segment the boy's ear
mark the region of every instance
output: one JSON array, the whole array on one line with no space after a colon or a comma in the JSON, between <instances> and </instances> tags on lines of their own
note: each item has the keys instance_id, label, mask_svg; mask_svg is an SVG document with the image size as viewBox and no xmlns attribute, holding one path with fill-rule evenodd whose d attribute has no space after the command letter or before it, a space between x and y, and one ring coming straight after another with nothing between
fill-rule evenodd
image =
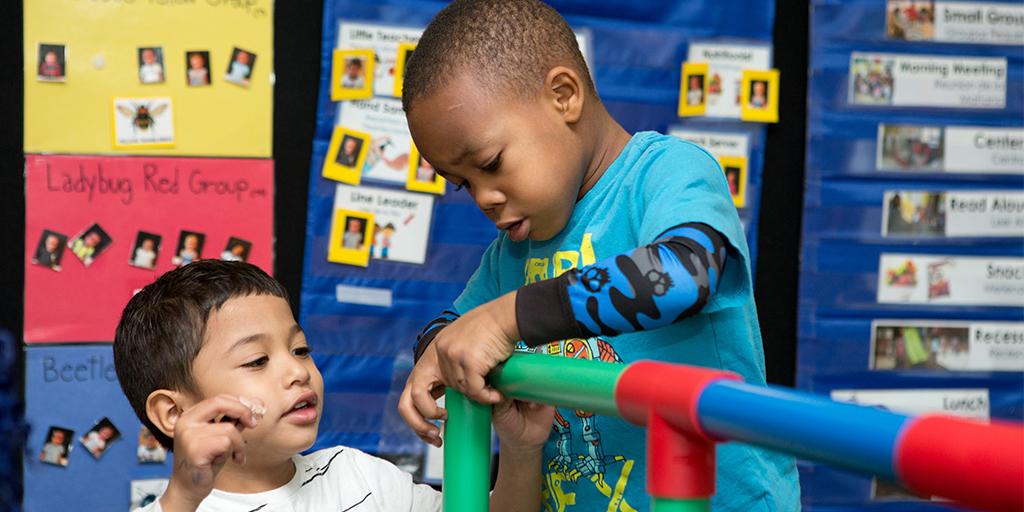
<instances>
[{"instance_id":1,"label":"boy's ear","mask_svg":"<svg viewBox=\"0 0 1024 512\"><path fill-rule=\"evenodd\" d=\"M584 102L584 91L583 84L577 72L570 68L563 66L556 66L549 71L545 80L545 90L566 123L573 124L579 121L582 114Z\"/></svg>"},{"instance_id":2,"label":"boy's ear","mask_svg":"<svg viewBox=\"0 0 1024 512\"><path fill-rule=\"evenodd\" d=\"M148 397L146 403L146 412L149 419L163 434L172 439L174 438L174 428L176 423L184 409L186 398L183 393L164 389L159 389L152 392Z\"/></svg>"}]
</instances>

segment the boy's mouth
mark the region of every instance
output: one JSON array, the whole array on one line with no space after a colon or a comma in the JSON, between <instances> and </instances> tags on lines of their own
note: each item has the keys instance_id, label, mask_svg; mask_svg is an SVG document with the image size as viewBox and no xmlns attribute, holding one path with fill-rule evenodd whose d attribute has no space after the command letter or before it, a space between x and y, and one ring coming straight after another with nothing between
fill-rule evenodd
<instances>
[{"instance_id":1,"label":"boy's mouth","mask_svg":"<svg viewBox=\"0 0 1024 512\"><path fill-rule=\"evenodd\" d=\"M298 397L290 409L285 412L282 417L293 423L304 425L315 423L318 415L317 410L318 396L312 391L307 391Z\"/></svg>"},{"instance_id":2,"label":"boy's mouth","mask_svg":"<svg viewBox=\"0 0 1024 512\"><path fill-rule=\"evenodd\" d=\"M506 231L510 239L514 242L520 242L526 239L529 234L530 223L528 218L524 218L517 221L506 223L502 223L498 225L499 229Z\"/></svg>"}]
</instances>

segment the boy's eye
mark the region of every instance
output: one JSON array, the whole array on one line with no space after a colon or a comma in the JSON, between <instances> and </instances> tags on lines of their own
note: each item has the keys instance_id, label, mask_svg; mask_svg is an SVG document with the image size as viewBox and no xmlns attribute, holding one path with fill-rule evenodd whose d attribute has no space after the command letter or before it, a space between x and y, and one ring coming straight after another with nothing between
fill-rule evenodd
<instances>
[{"instance_id":1,"label":"boy's eye","mask_svg":"<svg viewBox=\"0 0 1024 512\"><path fill-rule=\"evenodd\" d=\"M498 153L490 162L481 167L482 170L486 172L492 172L496 171L500 167L502 154Z\"/></svg>"},{"instance_id":2,"label":"boy's eye","mask_svg":"<svg viewBox=\"0 0 1024 512\"><path fill-rule=\"evenodd\" d=\"M313 350L308 346L304 346L302 347L297 347L292 351L295 356L304 357L309 355Z\"/></svg>"},{"instance_id":3,"label":"boy's eye","mask_svg":"<svg viewBox=\"0 0 1024 512\"><path fill-rule=\"evenodd\" d=\"M254 368L258 368L264 366L269 360L267 356L262 356L241 366L245 367Z\"/></svg>"}]
</instances>

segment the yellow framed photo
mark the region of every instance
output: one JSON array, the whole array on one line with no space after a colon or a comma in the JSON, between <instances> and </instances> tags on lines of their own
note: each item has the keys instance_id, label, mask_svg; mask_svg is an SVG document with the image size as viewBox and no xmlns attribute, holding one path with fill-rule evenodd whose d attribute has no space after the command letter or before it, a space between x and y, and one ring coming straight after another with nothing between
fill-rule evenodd
<instances>
[{"instance_id":1,"label":"yellow framed photo","mask_svg":"<svg viewBox=\"0 0 1024 512\"><path fill-rule=\"evenodd\" d=\"M742 71L741 88L741 120L746 121L774 123L778 122L779 72L775 69L770 70L746 70Z\"/></svg>"},{"instance_id":2,"label":"yellow framed photo","mask_svg":"<svg viewBox=\"0 0 1024 512\"><path fill-rule=\"evenodd\" d=\"M322 171L323 177L352 185L360 185L362 171L371 140L371 134L339 126L335 126Z\"/></svg>"},{"instance_id":3,"label":"yellow framed photo","mask_svg":"<svg viewBox=\"0 0 1024 512\"><path fill-rule=\"evenodd\" d=\"M406 189L412 191L423 192L441 195L445 194L446 182L420 154L418 150L414 144L410 144L410 150Z\"/></svg>"},{"instance_id":4,"label":"yellow framed photo","mask_svg":"<svg viewBox=\"0 0 1024 512\"><path fill-rule=\"evenodd\" d=\"M679 117L701 116L705 115L707 99L708 75L708 63L697 63L683 62L682 67L678 111Z\"/></svg>"},{"instance_id":5,"label":"yellow framed photo","mask_svg":"<svg viewBox=\"0 0 1024 512\"><path fill-rule=\"evenodd\" d=\"M332 74L331 97L332 101L367 99L373 97L373 89L375 54L372 49L352 49L350 50L334 50L332 61Z\"/></svg>"},{"instance_id":6,"label":"yellow framed photo","mask_svg":"<svg viewBox=\"0 0 1024 512\"><path fill-rule=\"evenodd\" d=\"M402 93L406 66L416 47L416 43L404 42L400 42L398 46L394 75L393 90L393 95L398 98L402 97Z\"/></svg>"},{"instance_id":7,"label":"yellow framed photo","mask_svg":"<svg viewBox=\"0 0 1024 512\"><path fill-rule=\"evenodd\" d=\"M344 209L335 209L333 217L328 252L328 261L336 263L366 267L369 263L374 234L374 217L373 213Z\"/></svg>"},{"instance_id":8,"label":"yellow framed photo","mask_svg":"<svg viewBox=\"0 0 1024 512\"><path fill-rule=\"evenodd\" d=\"M738 208L744 208L746 205L746 201L748 177L747 157L731 156L720 156L718 159L727 180L734 205Z\"/></svg>"}]
</instances>

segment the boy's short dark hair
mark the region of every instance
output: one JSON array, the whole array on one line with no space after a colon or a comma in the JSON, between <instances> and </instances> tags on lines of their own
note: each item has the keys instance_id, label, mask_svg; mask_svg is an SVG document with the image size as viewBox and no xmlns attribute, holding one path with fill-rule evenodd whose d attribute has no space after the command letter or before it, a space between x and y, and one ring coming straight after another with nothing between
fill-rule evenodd
<instances>
[{"instance_id":1,"label":"boy's short dark hair","mask_svg":"<svg viewBox=\"0 0 1024 512\"><path fill-rule=\"evenodd\" d=\"M149 394L158 389L195 392L192 370L193 361L201 348L209 315L231 298L253 295L272 295L289 301L284 287L258 267L248 263L213 260L200 260L165 274L134 296L125 308L115 334L113 346L115 367L121 387L137 416L165 448L173 449L173 440L161 432L147 417L146 404Z\"/></svg>"},{"instance_id":2,"label":"boy's short dark hair","mask_svg":"<svg viewBox=\"0 0 1024 512\"><path fill-rule=\"evenodd\" d=\"M539 90L548 71L559 64L576 70L589 92L597 92L573 31L557 11L538 0L456 0L440 11L424 31L406 67L403 85L403 107L408 113L416 100L434 93L457 73L469 71L475 79L495 92L511 93L516 97L529 98Z\"/></svg>"}]
</instances>

